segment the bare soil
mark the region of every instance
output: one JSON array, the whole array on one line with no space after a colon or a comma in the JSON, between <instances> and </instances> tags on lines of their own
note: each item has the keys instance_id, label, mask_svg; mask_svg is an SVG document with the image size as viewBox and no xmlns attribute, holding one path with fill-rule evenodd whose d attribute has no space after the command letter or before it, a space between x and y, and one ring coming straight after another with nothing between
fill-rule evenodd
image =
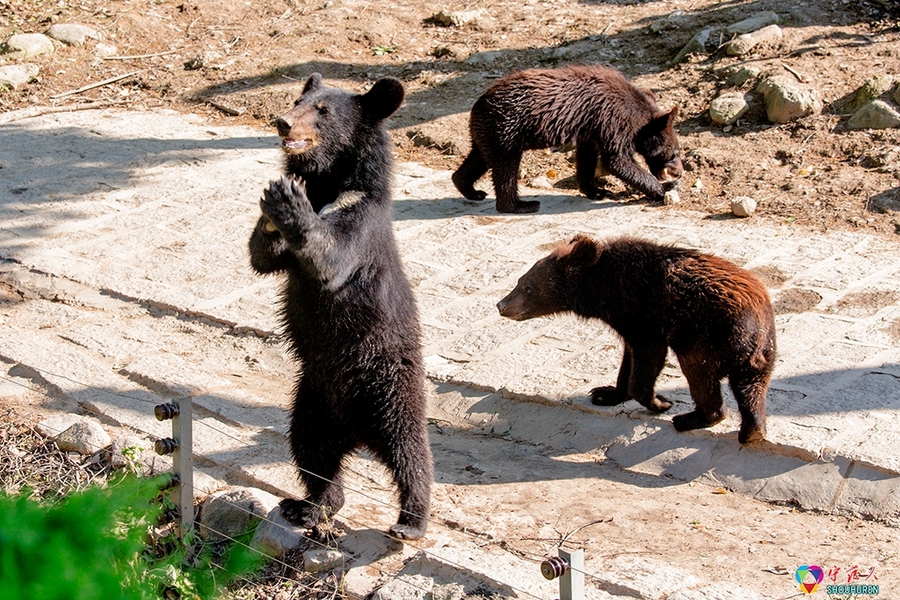
<instances>
[{"instance_id":1,"label":"bare soil","mask_svg":"<svg viewBox=\"0 0 900 600\"><path fill-rule=\"evenodd\" d=\"M406 84L408 101L391 122L398 158L454 170L468 151L468 111L476 98L498 77L520 69L600 62L618 68L639 86L654 90L662 107L680 106L679 128L687 170L682 184L680 208L703 211L711 218L730 218L730 199L743 195L754 197L760 217L819 229L863 229L894 236L900 229L900 129L855 132L846 128L848 104L865 80L879 74L900 75L900 7L890 0L799 0L690 1L494 0L395 3L358 0L265 0L239 3L220 0L81 0L10 2L0 0L0 31L3 39L14 33L44 32L52 23L81 23L100 31L103 44L116 47L112 57L100 59L96 40L28 60L42 66L38 78L17 91L0 91L0 111L98 101L116 102L129 109L158 110L164 108L201 114L211 122L268 125L292 103L309 73L320 71L332 85L362 91L382 76L396 76ZM758 79L750 79L741 89L754 95L751 110L733 127L716 126L708 117L709 102L728 88L731 72L743 65L758 67L762 73L790 74L820 91L824 106L822 114L783 125L768 124L760 94L752 94ZM709 51L672 67L670 61L701 28L726 26L766 9L783 16L784 37L779 44L757 47L750 56L728 57L718 39ZM522 167L523 184L542 174L562 190L575 188L569 151L528 153ZM613 200L646 202L615 180L605 182ZM677 10L684 12L676 27L653 33L649 25ZM59 98L54 96L133 71L138 72L118 82ZM457 25L432 18L440 12L463 16Z\"/></svg>"}]
</instances>

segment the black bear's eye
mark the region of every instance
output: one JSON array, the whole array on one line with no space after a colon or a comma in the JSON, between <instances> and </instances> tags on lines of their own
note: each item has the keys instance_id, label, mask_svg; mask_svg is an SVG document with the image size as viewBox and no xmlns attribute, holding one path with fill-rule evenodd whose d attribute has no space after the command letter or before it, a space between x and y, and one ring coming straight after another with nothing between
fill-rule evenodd
<instances>
[{"instance_id":1,"label":"black bear's eye","mask_svg":"<svg viewBox=\"0 0 900 600\"><path fill-rule=\"evenodd\" d=\"M326 115L330 112L328 106L322 103L320 103L316 105L316 108L321 115Z\"/></svg>"},{"instance_id":2,"label":"black bear's eye","mask_svg":"<svg viewBox=\"0 0 900 600\"><path fill-rule=\"evenodd\" d=\"M528 295L532 295L534 291L533 287L529 285L525 287L525 294Z\"/></svg>"}]
</instances>

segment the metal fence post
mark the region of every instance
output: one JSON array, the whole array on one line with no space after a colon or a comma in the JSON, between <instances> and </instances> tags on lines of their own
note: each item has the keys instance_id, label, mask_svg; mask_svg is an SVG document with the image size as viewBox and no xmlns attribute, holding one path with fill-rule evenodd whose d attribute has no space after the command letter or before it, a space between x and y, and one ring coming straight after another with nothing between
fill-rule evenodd
<instances>
[{"instance_id":1,"label":"metal fence post","mask_svg":"<svg viewBox=\"0 0 900 600\"><path fill-rule=\"evenodd\" d=\"M156 418L161 421L172 419L172 438L159 439L155 444L155 449L158 454L173 454L173 469L175 477L175 495L180 514L180 525L177 533L182 540L193 527L194 523L193 498L192 430L192 403L189 397L177 399L174 403L157 405L154 410Z\"/></svg>"},{"instance_id":2,"label":"metal fence post","mask_svg":"<svg viewBox=\"0 0 900 600\"><path fill-rule=\"evenodd\" d=\"M579 549L570 553L559 548L557 556L544 561L541 565L541 571L545 578L549 580L559 578L560 600L584 600L584 549Z\"/></svg>"}]
</instances>

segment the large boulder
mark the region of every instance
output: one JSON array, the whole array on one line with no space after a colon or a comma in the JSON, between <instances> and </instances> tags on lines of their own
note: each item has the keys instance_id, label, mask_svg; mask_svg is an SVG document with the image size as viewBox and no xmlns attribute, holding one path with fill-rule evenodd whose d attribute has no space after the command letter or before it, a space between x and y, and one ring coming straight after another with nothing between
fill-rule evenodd
<instances>
[{"instance_id":1,"label":"large boulder","mask_svg":"<svg viewBox=\"0 0 900 600\"><path fill-rule=\"evenodd\" d=\"M757 86L756 91L764 96L768 120L774 123L786 123L805 116L821 113L822 103L817 90L810 88L784 76L776 75L765 79Z\"/></svg>"}]
</instances>

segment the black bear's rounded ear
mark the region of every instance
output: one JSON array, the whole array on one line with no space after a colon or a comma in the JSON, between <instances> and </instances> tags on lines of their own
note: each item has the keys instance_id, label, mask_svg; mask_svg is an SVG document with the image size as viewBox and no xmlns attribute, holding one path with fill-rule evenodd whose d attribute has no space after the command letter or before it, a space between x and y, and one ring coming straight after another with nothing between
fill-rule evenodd
<instances>
[{"instance_id":1,"label":"black bear's rounded ear","mask_svg":"<svg viewBox=\"0 0 900 600\"><path fill-rule=\"evenodd\" d=\"M314 91L322 87L322 78L321 74L316 72L310 75L305 84L302 93L303 94Z\"/></svg>"},{"instance_id":2,"label":"black bear's rounded ear","mask_svg":"<svg viewBox=\"0 0 900 600\"><path fill-rule=\"evenodd\" d=\"M399 80L389 77L378 80L368 92L361 97L361 104L364 110L373 118L377 120L381 120L386 118L393 114L401 105L405 96L405 92L402 84Z\"/></svg>"}]
</instances>

